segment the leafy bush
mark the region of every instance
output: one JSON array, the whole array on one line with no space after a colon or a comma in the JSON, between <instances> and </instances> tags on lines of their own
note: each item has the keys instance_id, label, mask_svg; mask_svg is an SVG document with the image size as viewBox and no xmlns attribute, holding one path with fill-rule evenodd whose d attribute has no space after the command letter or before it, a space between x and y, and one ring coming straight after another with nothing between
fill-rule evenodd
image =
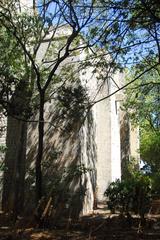
<instances>
[{"instance_id":1,"label":"leafy bush","mask_svg":"<svg viewBox=\"0 0 160 240\"><path fill-rule=\"evenodd\" d=\"M158 131L149 130L145 130L141 131L141 136L140 153L142 160L143 158L144 163L150 166L150 172L155 174L156 173L159 171L160 171L160 129L156 130Z\"/></svg>"},{"instance_id":2,"label":"leafy bush","mask_svg":"<svg viewBox=\"0 0 160 240\"><path fill-rule=\"evenodd\" d=\"M108 207L113 213L117 210L123 213L134 212L132 213L139 214L142 218L147 211L148 211L151 199L151 181L149 177L144 175L140 173L135 173L130 179L124 180L115 180L117 181L111 183L105 192L105 195L108 199Z\"/></svg>"}]
</instances>

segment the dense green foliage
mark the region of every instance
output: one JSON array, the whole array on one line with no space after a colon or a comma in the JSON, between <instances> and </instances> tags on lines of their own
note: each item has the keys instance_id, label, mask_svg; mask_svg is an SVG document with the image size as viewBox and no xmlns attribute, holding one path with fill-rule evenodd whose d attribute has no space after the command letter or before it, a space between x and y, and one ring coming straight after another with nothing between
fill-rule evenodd
<instances>
[{"instance_id":1,"label":"dense green foliage","mask_svg":"<svg viewBox=\"0 0 160 240\"><path fill-rule=\"evenodd\" d=\"M160 132L156 133L153 131L145 131L141 133L141 139L140 150L141 158L149 165L151 169L150 170L151 172L155 172L160 171Z\"/></svg>"},{"instance_id":2,"label":"dense green foliage","mask_svg":"<svg viewBox=\"0 0 160 240\"><path fill-rule=\"evenodd\" d=\"M160 164L159 166L160 158L160 100L159 96L160 86L160 81L159 68L157 68L148 73L144 74L144 76L140 78L134 83L126 90L126 96L127 94L126 100L124 104L124 108L128 113L133 125L138 125L140 129L140 154L141 158L146 165L144 168L152 175L157 174L160 170ZM137 69L132 70L137 72Z\"/></svg>"},{"instance_id":3,"label":"dense green foliage","mask_svg":"<svg viewBox=\"0 0 160 240\"><path fill-rule=\"evenodd\" d=\"M160 101L159 97L160 87L160 72L159 67L155 67L157 68L153 69L148 73L146 73L142 76L135 82L129 86L126 90L126 101L124 104L125 108L128 112L131 119L133 123L138 124L144 129L148 130L149 128L153 131L158 131L160 126L160 121L159 117L160 109ZM130 81L135 74L138 70L135 66L128 75L128 77L127 81ZM147 63L143 63L146 64L146 69L147 67Z\"/></svg>"},{"instance_id":4,"label":"dense green foliage","mask_svg":"<svg viewBox=\"0 0 160 240\"><path fill-rule=\"evenodd\" d=\"M152 183L152 197L156 197L156 198L160 196L160 189L159 185L160 177L160 100L159 96L160 86L160 74L159 67L156 67L149 72L140 77L137 81L130 85L126 90L126 100L124 104L124 108L127 112L131 120L133 126L138 126L140 131L140 147L139 151L140 155L143 165L142 170L146 177L148 177ZM139 70L138 66L131 69L131 73L128 76L128 82L132 78L132 74L133 74ZM150 62L143 62L147 67Z\"/></svg>"},{"instance_id":5,"label":"dense green foliage","mask_svg":"<svg viewBox=\"0 0 160 240\"><path fill-rule=\"evenodd\" d=\"M135 173L133 176L128 179L122 180L115 180L117 181L111 183L107 189L105 193L105 195L108 199L108 207L112 212L119 211L126 214L130 212L144 216L144 214L148 212L150 204L151 198L151 181L149 177L139 173Z\"/></svg>"}]
</instances>

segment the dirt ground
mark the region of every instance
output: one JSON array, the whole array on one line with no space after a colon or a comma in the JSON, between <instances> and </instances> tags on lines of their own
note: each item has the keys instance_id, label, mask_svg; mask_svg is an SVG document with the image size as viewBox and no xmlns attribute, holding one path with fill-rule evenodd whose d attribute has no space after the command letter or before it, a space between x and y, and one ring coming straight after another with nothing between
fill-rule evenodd
<instances>
[{"instance_id":1,"label":"dirt ground","mask_svg":"<svg viewBox=\"0 0 160 240\"><path fill-rule=\"evenodd\" d=\"M26 222L22 218L21 223L19 222L13 225L7 226L7 222L3 216L1 216L0 221L0 240L144 240L160 240L160 215L151 215L146 217L146 221L144 227L140 227L140 219L136 216L129 217L119 216L115 214L110 214L105 212L103 213L96 213L83 217L79 220L74 222L65 221L58 224L49 228L37 228L31 224L27 226Z\"/></svg>"}]
</instances>

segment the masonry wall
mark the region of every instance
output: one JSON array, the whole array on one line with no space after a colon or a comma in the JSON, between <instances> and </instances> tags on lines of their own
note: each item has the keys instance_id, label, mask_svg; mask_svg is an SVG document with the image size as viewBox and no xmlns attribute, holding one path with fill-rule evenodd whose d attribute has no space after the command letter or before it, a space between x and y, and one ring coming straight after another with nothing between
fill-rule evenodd
<instances>
[{"instance_id":1,"label":"masonry wall","mask_svg":"<svg viewBox=\"0 0 160 240\"><path fill-rule=\"evenodd\" d=\"M5 116L1 113L0 114L0 144L1 146L5 146L6 144L6 133L7 121ZM0 161L2 161L4 157L4 155L1 151L0 153Z\"/></svg>"},{"instance_id":2,"label":"masonry wall","mask_svg":"<svg viewBox=\"0 0 160 240\"><path fill-rule=\"evenodd\" d=\"M45 138L43 168L43 176L44 182L50 191L53 185L54 187L56 174L57 172L61 173L64 167L74 166L82 164L87 168L92 169L78 178L75 177L72 181L68 183L68 187L73 190L72 195L74 201L72 201L72 208L74 205L76 210L79 205L78 213L83 212L81 213L85 214L93 210L95 199L99 202L104 201L104 193L109 183L114 180L121 177L121 158L124 162L123 148L124 140L126 141L126 154L130 155L131 151L137 153L135 149L138 147L138 138L137 140L138 131L130 131L128 119L123 118L125 115L120 114L120 106L123 96L121 95L114 95L114 96L98 103L94 105L85 121L84 125L80 127L79 123L77 122L74 127L73 132L63 134L59 128L56 128L52 122L54 118L55 108L54 100L45 104ZM33 194L35 182L34 179L34 166L36 155L38 136L37 123L30 124L28 129L27 158L27 164L26 185L30 193L26 199L27 203L32 199L31 195ZM106 82L99 92L97 96L96 100L100 99L115 91L116 87L112 82L109 86ZM91 86L91 96L96 90L96 78ZM82 198L78 198L78 191L82 189L85 193ZM3 135L0 142L5 142L5 135ZM121 79L121 75L115 77L119 82ZM63 203L63 197L61 194L60 199ZM1 119L5 125L6 119ZM64 185L65 188L67 183L63 183ZM38 115L33 117L37 119ZM127 130L122 132L122 129ZM84 77L90 77L88 75Z\"/></svg>"},{"instance_id":3,"label":"masonry wall","mask_svg":"<svg viewBox=\"0 0 160 240\"><path fill-rule=\"evenodd\" d=\"M61 128L66 128L67 121L61 121L61 125L56 125L55 117L56 109L54 99L45 104L45 128L44 151L44 157L42 165L43 169L44 188L46 188L49 193L54 186L56 178L63 173L63 168L74 167L79 165L83 165L90 170L78 176L74 176L73 181L61 182L62 192L66 189L72 190L72 199L70 203L73 208L74 204L76 210L79 205L78 212L88 213L88 212L93 210L95 200L100 201L104 201L104 193L109 183L121 177L121 155L123 142L120 139L120 125L124 123L122 118L121 120L120 107L123 96L119 97L119 94L116 94L111 97L99 102L93 106L87 116L83 125L77 121L72 125L72 131L66 132L61 131ZM89 66L86 70L79 72L79 80L82 85L88 92L88 96L91 101L96 101L111 94L118 89L118 85L123 82L124 76L119 73L113 75L113 79L108 79L101 85L96 75L92 73L93 68ZM28 124L27 151L27 164L26 187L30 194L26 198L27 204L33 197L35 185L34 170L36 155L38 140L38 123L34 120L38 119L37 113L33 118L34 123ZM40 48L37 55L37 62L42 60L48 45L46 38ZM80 52L79 56L76 56L76 60L82 60L86 58L86 53ZM56 201L63 204L64 194L60 194ZM75 57L73 56L64 63L66 64L71 64ZM67 34L63 29L59 29L57 34ZM129 134L129 140L132 135L129 130L124 133L124 137ZM138 141L136 144L132 143L132 153L137 146ZM136 138L136 134L132 139L133 142ZM5 135L3 136L1 141L4 141ZM22 4L26 4L24 0ZM81 192L81 196L77 195Z\"/></svg>"},{"instance_id":4,"label":"masonry wall","mask_svg":"<svg viewBox=\"0 0 160 240\"><path fill-rule=\"evenodd\" d=\"M100 102L96 104L93 111L95 111L96 131L97 156L97 195L98 201L105 201L104 193L108 185L113 181L121 177L121 168L120 145L120 115L119 113L121 100L118 98L119 94L115 94L109 98L107 98ZM113 93L117 90L117 86L124 76L118 73L113 76L114 81L110 80L106 81L104 86L101 90L97 96L97 100L101 99Z\"/></svg>"}]
</instances>

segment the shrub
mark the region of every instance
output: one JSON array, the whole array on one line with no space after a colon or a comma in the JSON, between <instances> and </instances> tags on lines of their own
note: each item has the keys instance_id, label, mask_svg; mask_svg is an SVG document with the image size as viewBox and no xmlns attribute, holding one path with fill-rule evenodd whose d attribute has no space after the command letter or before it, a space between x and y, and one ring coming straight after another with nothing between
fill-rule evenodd
<instances>
[{"instance_id":1,"label":"shrub","mask_svg":"<svg viewBox=\"0 0 160 240\"><path fill-rule=\"evenodd\" d=\"M151 181L149 177L144 175L140 173L135 173L130 179L124 180L115 180L117 181L111 183L105 192L105 195L108 199L108 207L113 213L117 210L123 213L127 214L128 212L132 212L136 214L139 214L142 218L147 211L148 211L151 199Z\"/></svg>"}]
</instances>

